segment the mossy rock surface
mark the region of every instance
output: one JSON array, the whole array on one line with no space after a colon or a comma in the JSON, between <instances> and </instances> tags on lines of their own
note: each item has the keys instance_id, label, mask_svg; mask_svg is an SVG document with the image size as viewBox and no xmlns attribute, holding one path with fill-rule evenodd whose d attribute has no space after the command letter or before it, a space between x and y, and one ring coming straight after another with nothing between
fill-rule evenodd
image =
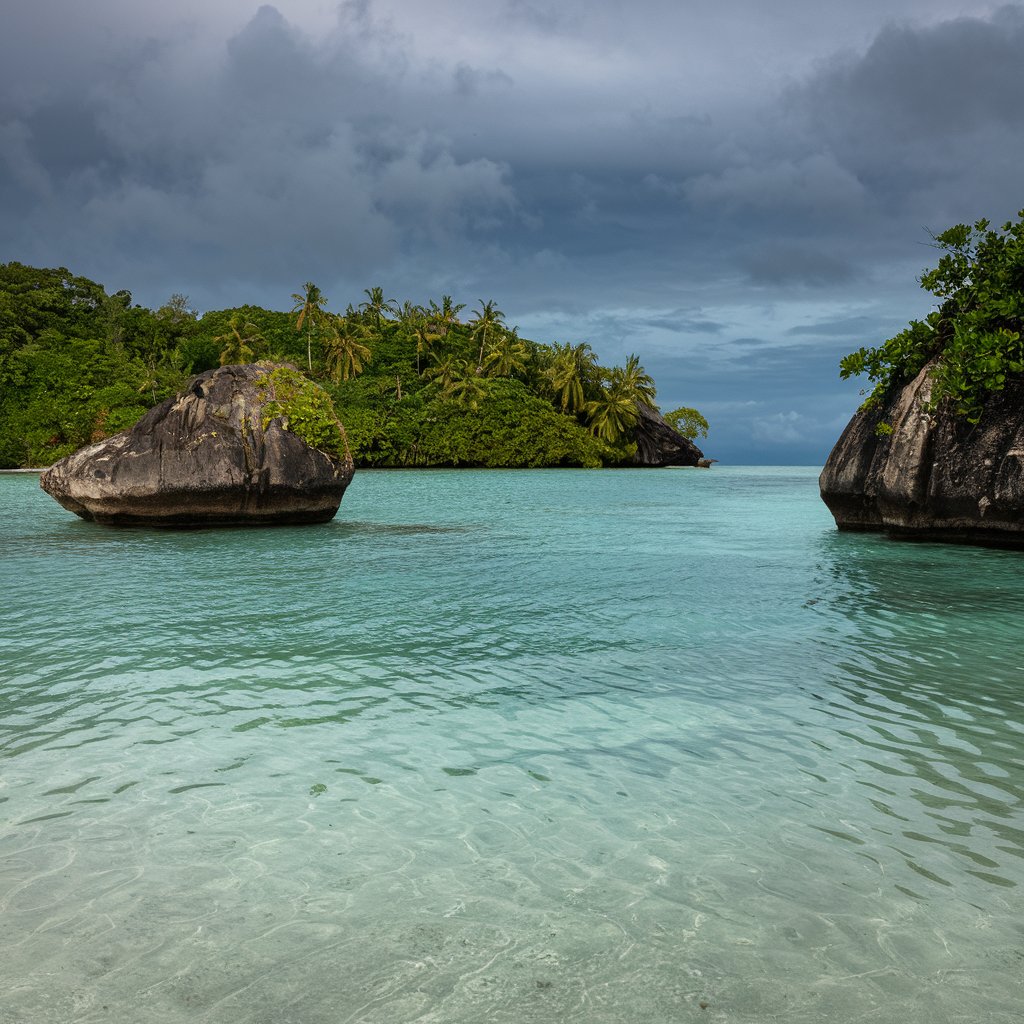
<instances>
[{"instance_id":1,"label":"mossy rock surface","mask_svg":"<svg viewBox=\"0 0 1024 1024\"><path fill-rule=\"evenodd\" d=\"M267 397L263 404L261 422L265 431L276 418L283 428L294 433L311 447L342 461L351 459L345 431L336 413L330 396L318 385L311 381L292 366L281 364L255 364L267 372L257 379L257 386Z\"/></svg>"},{"instance_id":2,"label":"mossy rock surface","mask_svg":"<svg viewBox=\"0 0 1024 1024\"><path fill-rule=\"evenodd\" d=\"M936 410L932 405L934 364L927 364L912 381L891 393L887 399L858 409L829 456L819 480L821 495L841 531L882 531L896 538L1024 549L1024 376L1008 380L1003 390L987 394L978 423L970 423L948 402Z\"/></svg>"},{"instance_id":3,"label":"mossy rock surface","mask_svg":"<svg viewBox=\"0 0 1024 1024\"><path fill-rule=\"evenodd\" d=\"M182 392L146 413L130 430L84 448L59 461L41 476L41 486L66 508L84 518L114 525L202 526L324 522L334 517L354 470L346 438L328 395L289 364L260 363L221 367L193 377Z\"/></svg>"}]
</instances>

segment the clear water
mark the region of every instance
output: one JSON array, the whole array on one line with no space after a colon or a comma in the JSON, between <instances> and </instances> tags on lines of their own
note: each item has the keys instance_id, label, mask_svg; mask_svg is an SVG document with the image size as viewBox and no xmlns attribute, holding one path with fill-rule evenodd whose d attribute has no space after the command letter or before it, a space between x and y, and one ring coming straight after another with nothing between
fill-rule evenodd
<instances>
[{"instance_id":1,"label":"clear water","mask_svg":"<svg viewBox=\"0 0 1024 1024\"><path fill-rule=\"evenodd\" d=\"M365 472L357 476L334 523L322 527L228 532L117 531L77 521L38 490L35 476L0 476L0 1022L144 1022L529 1024L533 1022L1020 1022L1024 1000L1024 562L1019 554L838 535L817 496L815 470L715 468L711 471Z\"/></svg>"}]
</instances>

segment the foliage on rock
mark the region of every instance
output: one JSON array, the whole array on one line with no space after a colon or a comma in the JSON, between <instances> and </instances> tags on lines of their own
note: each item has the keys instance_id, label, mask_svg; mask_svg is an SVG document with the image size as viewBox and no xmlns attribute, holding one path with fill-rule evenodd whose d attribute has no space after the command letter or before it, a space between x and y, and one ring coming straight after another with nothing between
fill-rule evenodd
<instances>
[{"instance_id":1,"label":"foliage on rock","mask_svg":"<svg viewBox=\"0 0 1024 1024\"><path fill-rule=\"evenodd\" d=\"M262 424L264 431L274 419L279 419L283 427L298 436L312 448L323 452L338 460L346 460L349 455L346 433L337 415L330 397L324 390L297 371L288 367L276 366L263 377L268 396L262 407Z\"/></svg>"},{"instance_id":2,"label":"foliage on rock","mask_svg":"<svg viewBox=\"0 0 1024 1024\"><path fill-rule=\"evenodd\" d=\"M941 300L941 305L921 321L912 321L908 327L876 348L863 347L840 361L841 377L865 374L875 385L864 406L876 406L895 388L904 385L933 360L930 409L946 402L955 414L974 424L980 420L987 395L1003 390L1009 378L1024 374L1024 209L1016 222L1009 221L996 231L983 219L971 226L959 224L933 237L936 245L943 253L936 267L922 274L920 285Z\"/></svg>"}]
</instances>

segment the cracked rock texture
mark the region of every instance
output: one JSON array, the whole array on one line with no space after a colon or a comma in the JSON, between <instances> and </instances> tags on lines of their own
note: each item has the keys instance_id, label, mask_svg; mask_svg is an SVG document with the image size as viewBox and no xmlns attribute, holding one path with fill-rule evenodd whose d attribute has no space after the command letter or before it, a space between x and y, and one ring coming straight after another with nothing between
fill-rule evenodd
<instances>
[{"instance_id":1,"label":"cracked rock texture","mask_svg":"<svg viewBox=\"0 0 1024 1024\"><path fill-rule=\"evenodd\" d=\"M150 410L129 430L86 447L55 463L41 477L40 486L64 507L87 520L114 525L209 526L318 523L333 519L354 470L350 454L342 458L315 449L286 427L281 415L263 425L263 406L275 396L270 377L273 363L222 366L194 377L181 393Z\"/></svg>"},{"instance_id":2,"label":"cracked rock texture","mask_svg":"<svg viewBox=\"0 0 1024 1024\"><path fill-rule=\"evenodd\" d=\"M655 409L641 403L638 407L638 418L634 433L637 451L632 461L636 465L652 467L679 466L696 466L703 458L703 453L692 441L675 431Z\"/></svg>"},{"instance_id":3,"label":"cracked rock texture","mask_svg":"<svg viewBox=\"0 0 1024 1024\"><path fill-rule=\"evenodd\" d=\"M821 495L841 530L882 531L897 537L1009 547L1024 547L1024 379L1009 380L1004 390L988 396L980 423L971 424L941 409L929 414L923 407L930 395L929 366L877 408L857 412L834 447L819 478ZM875 431L880 422L892 426L892 435L880 437Z\"/></svg>"}]
</instances>

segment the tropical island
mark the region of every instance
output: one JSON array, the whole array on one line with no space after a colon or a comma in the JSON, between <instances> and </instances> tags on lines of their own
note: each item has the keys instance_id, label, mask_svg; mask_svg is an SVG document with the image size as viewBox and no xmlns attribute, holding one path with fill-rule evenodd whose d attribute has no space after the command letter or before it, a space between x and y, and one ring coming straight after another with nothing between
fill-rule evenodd
<instances>
[{"instance_id":1,"label":"tropical island","mask_svg":"<svg viewBox=\"0 0 1024 1024\"><path fill-rule=\"evenodd\" d=\"M0 265L0 468L45 467L87 444L105 439L131 426L148 410L178 392L191 376L217 367L266 360L294 365L328 393L344 425L354 465L362 467L589 467L645 464L643 431L671 429L688 442L707 435L708 423L696 409L685 407L659 414L655 384L634 354L622 366L604 367L588 343L541 343L521 337L492 299L470 310L447 295L422 305L389 299L381 287L366 288L363 301L333 314L322 291L311 281L292 296L288 312L247 305L199 314L180 293L155 311L134 303L128 290L108 294L102 285L62 268L44 269L13 262Z\"/></svg>"}]
</instances>

